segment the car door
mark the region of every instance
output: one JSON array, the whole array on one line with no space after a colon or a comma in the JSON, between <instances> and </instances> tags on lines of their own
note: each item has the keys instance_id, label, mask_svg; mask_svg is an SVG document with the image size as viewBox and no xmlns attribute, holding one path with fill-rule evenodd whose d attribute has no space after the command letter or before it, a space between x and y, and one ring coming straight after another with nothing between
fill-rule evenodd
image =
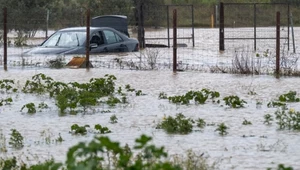
<instances>
[{"instance_id":1,"label":"car door","mask_svg":"<svg viewBox=\"0 0 300 170\"><path fill-rule=\"evenodd\" d=\"M124 40L115 32L111 30L103 30L103 33L105 37L106 43L107 41L107 45L106 47L108 52L124 52L128 51L128 49L125 43L124 44Z\"/></svg>"},{"instance_id":2,"label":"car door","mask_svg":"<svg viewBox=\"0 0 300 170\"><path fill-rule=\"evenodd\" d=\"M104 35L102 31L97 31L91 34L91 36L90 45L95 46L95 45L98 47L92 47L90 53L99 53L108 52L108 48L107 45L108 45L105 39Z\"/></svg>"}]
</instances>

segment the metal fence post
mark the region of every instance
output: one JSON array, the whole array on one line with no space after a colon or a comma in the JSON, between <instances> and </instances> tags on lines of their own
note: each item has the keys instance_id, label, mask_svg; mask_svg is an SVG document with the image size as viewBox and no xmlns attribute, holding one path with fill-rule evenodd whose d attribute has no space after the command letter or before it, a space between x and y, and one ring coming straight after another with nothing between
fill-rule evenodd
<instances>
[{"instance_id":1,"label":"metal fence post","mask_svg":"<svg viewBox=\"0 0 300 170\"><path fill-rule=\"evenodd\" d=\"M192 11L192 35L193 47L195 47L195 38L193 37L195 37L194 33L195 35L194 28L194 7L195 6L191 5Z\"/></svg>"},{"instance_id":2,"label":"metal fence post","mask_svg":"<svg viewBox=\"0 0 300 170\"><path fill-rule=\"evenodd\" d=\"M277 12L276 17L276 75L279 75L280 71L280 12Z\"/></svg>"},{"instance_id":3,"label":"metal fence post","mask_svg":"<svg viewBox=\"0 0 300 170\"><path fill-rule=\"evenodd\" d=\"M173 11L173 72L176 72L177 70L177 11L175 8Z\"/></svg>"},{"instance_id":4,"label":"metal fence post","mask_svg":"<svg viewBox=\"0 0 300 170\"><path fill-rule=\"evenodd\" d=\"M5 8L7 7L3 8L3 37L4 47L3 46L4 50L3 48L4 54L3 52L4 62L4 70L7 70L7 8Z\"/></svg>"},{"instance_id":5,"label":"metal fence post","mask_svg":"<svg viewBox=\"0 0 300 170\"><path fill-rule=\"evenodd\" d=\"M219 20L220 18L219 23L220 21L219 26L219 49L220 51L224 51L225 50L224 41L224 5L222 1L220 4L220 15Z\"/></svg>"},{"instance_id":6,"label":"metal fence post","mask_svg":"<svg viewBox=\"0 0 300 170\"><path fill-rule=\"evenodd\" d=\"M89 68L90 64L89 66L90 60L89 62L90 48L90 10L88 7L86 14L86 68L89 69Z\"/></svg>"},{"instance_id":7,"label":"metal fence post","mask_svg":"<svg viewBox=\"0 0 300 170\"><path fill-rule=\"evenodd\" d=\"M170 32L169 19L169 5L167 5L167 29L168 43L168 48L170 48Z\"/></svg>"},{"instance_id":8,"label":"metal fence post","mask_svg":"<svg viewBox=\"0 0 300 170\"><path fill-rule=\"evenodd\" d=\"M256 12L257 14L256 9L256 3L254 3L254 23L253 21L254 25L254 49L256 52L256 23L257 21Z\"/></svg>"}]
</instances>

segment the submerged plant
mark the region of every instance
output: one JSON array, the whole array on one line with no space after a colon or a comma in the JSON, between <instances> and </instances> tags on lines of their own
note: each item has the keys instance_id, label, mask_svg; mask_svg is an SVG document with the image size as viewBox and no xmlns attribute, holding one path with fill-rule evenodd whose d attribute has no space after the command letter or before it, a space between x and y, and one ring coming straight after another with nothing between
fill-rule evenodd
<instances>
[{"instance_id":1,"label":"submerged plant","mask_svg":"<svg viewBox=\"0 0 300 170\"><path fill-rule=\"evenodd\" d=\"M0 80L0 89L5 91L6 92L12 91L13 92L17 92L18 89L16 88L14 88L14 81L9 79L2 79L4 80Z\"/></svg>"},{"instance_id":2,"label":"submerged plant","mask_svg":"<svg viewBox=\"0 0 300 170\"><path fill-rule=\"evenodd\" d=\"M300 100L300 98L298 98L296 97L297 93L296 91L289 91L288 93L280 95L279 97L279 101L282 102L299 102Z\"/></svg>"},{"instance_id":3,"label":"submerged plant","mask_svg":"<svg viewBox=\"0 0 300 170\"><path fill-rule=\"evenodd\" d=\"M206 126L206 122L204 121L205 120L200 118L196 120L197 126L197 127L201 128L204 128Z\"/></svg>"},{"instance_id":4,"label":"submerged plant","mask_svg":"<svg viewBox=\"0 0 300 170\"><path fill-rule=\"evenodd\" d=\"M279 126L279 129L299 130L300 130L300 112L293 109L288 110L282 109L278 109L275 113L275 119L278 121L276 122Z\"/></svg>"},{"instance_id":5,"label":"submerged plant","mask_svg":"<svg viewBox=\"0 0 300 170\"><path fill-rule=\"evenodd\" d=\"M269 124L267 125L271 124L271 121L273 121L272 115L268 114L264 115L264 124Z\"/></svg>"},{"instance_id":6,"label":"submerged plant","mask_svg":"<svg viewBox=\"0 0 300 170\"><path fill-rule=\"evenodd\" d=\"M111 133L111 131L106 127L99 125L101 124L96 124L94 127L94 129L98 131L98 133L102 134Z\"/></svg>"},{"instance_id":7,"label":"submerged plant","mask_svg":"<svg viewBox=\"0 0 300 170\"><path fill-rule=\"evenodd\" d=\"M12 98L10 96L9 98L3 99L0 100L0 106L7 105L8 105L13 102Z\"/></svg>"},{"instance_id":8,"label":"submerged plant","mask_svg":"<svg viewBox=\"0 0 300 170\"><path fill-rule=\"evenodd\" d=\"M186 118L182 113L178 113L175 118L171 116L169 116L160 123L158 124L156 128L158 129L162 129L166 131L167 133L174 134L178 133L181 134L187 134L191 132L192 132L193 125L194 121L192 119L188 118Z\"/></svg>"},{"instance_id":9,"label":"submerged plant","mask_svg":"<svg viewBox=\"0 0 300 170\"><path fill-rule=\"evenodd\" d=\"M224 100L226 105L232 108L241 108L245 106L243 105L247 103L247 102L241 99L237 96L233 95L225 97L222 99Z\"/></svg>"},{"instance_id":10,"label":"submerged plant","mask_svg":"<svg viewBox=\"0 0 300 170\"><path fill-rule=\"evenodd\" d=\"M226 123L221 123L221 125L220 123L215 131L218 131L220 135L223 135L221 136L228 134L227 129L228 131L228 127L224 124Z\"/></svg>"},{"instance_id":11,"label":"submerged plant","mask_svg":"<svg viewBox=\"0 0 300 170\"><path fill-rule=\"evenodd\" d=\"M197 104L203 104L208 100L206 99L211 99L213 103L214 102L220 103L219 102L219 100L214 100L220 96L219 92L213 91L208 90L210 89L203 89L200 91L189 91L184 95L176 96L172 96L168 97L169 101L176 104L190 104L190 101L194 101Z\"/></svg>"},{"instance_id":12,"label":"submerged plant","mask_svg":"<svg viewBox=\"0 0 300 170\"><path fill-rule=\"evenodd\" d=\"M118 122L118 119L116 115L115 114L111 116L110 119L110 123L114 124Z\"/></svg>"},{"instance_id":13,"label":"submerged plant","mask_svg":"<svg viewBox=\"0 0 300 170\"><path fill-rule=\"evenodd\" d=\"M242 124L245 125L251 125L253 124L249 121L245 119L244 120Z\"/></svg>"},{"instance_id":14,"label":"submerged plant","mask_svg":"<svg viewBox=\"0 0 300 170\"><path fill-rule=\"evenodd\" d=\"M15 129L11 129L12 134L11 132L10 136L11 135L9 142L9 146L10 145L14 148L18 149L23 147L24 146L23 141L24 138L23 137L20 132Z\"/></svg>"},{"instance_id":15,"label":"submerged plant","mask_svg":"<svg viewBox=\"0 0 300 170\"><path fill-rule=\"evenodd\" d=\"M36 113L36 108L34 103L30 103L23 105L23 107L21 109L22 112L24 108L25 109L26 108L27 109L27 113L32 114Z\"/></svg>"},{"instance_id":16,"label":"submerged plant","mask_svg":"<svg viewBox=\"0 0 300 170\"><path fill-rule=\"evenodd\" d=\"M87 129L86 128L91 126L88 125L80 126L77 124L73 124L71 127L71 133L77 134L84 135L87 133Z\"/></svg>"}]
</instances>

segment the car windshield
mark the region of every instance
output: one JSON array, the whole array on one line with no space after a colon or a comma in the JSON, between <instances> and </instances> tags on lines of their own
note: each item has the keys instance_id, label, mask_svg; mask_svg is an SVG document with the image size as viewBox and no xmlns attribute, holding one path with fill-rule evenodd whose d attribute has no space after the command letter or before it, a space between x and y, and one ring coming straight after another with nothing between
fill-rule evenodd
<instances>
[{"instance_id":1,"label":"car windshield","mask_svg":"<svg viewBox=\"0 0 300 170\"><path fill-rule=\"evenodd\" d=\"M73 32L57 32L53 35L47 40L42 44L42 46L47 47L59 46L62 47L68 47L81 46L84 44L86 37L86 32L75 32L71 31Z\"/></svg>"}]
</instances>

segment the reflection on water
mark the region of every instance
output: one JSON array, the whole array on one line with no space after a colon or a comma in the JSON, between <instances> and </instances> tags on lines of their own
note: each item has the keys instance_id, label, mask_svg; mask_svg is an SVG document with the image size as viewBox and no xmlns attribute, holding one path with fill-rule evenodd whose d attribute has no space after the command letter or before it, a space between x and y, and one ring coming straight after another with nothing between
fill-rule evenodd
<instances>
[{"instance_id":1,"label":"reflection on water","mask_svg":"<svg viewBox=\"0 0 300 170\"><path fill-rule=\"evenodd\" d=\"M16 95L2 93L0 99L12 95L14 102L10 105L0 107L0 128L8 140L11 128L18 129L25 138L25 148L19 151L15 151L10 148L8 153L0 153L2 157L14 154L33 155L37 154L41 160L46 159L52 156L58 161L65 161L65 154L69 147L81 141L89 141L94 135L80 136L73 136L69 133L71 125L76 124L83 125L87 124L91 125L100 124L109 128L113 133L107 134L112 140L119 141L123 145L128 144L133 145L135 139L142 134L152 135L154 144L165 146L170 154L184 154L189 148L198 153L204 153L210 160L219 162L221 169L265 169L269 167L274 167L281 163L292 166L296 169L300 168L300 157L299 132L283 130L279 131L275 122L268 126L263 123L265 114L273 114L277 108L268 108L267 103L277 98L281 94L286 93L290 90L300 92L300 78L285 77L278 79L271 76L249 76L192 72L179 72L175 74L170 70L150 71L138 71L94 68L87 71L83 69L53 69L34 67L25 69L15 68L10 68L6 71L0 70L0 79L12 79L16 81L19 88L23 87L26 81L36 74L43 73L57 81L70 82L86 82L93 78L99 78L107 74L111 74L117 77L116 86L124 86L129 83L132 87L146 94L145 96L128 96L129 105L111 108L111 113L100 113L101 107L95 113L73 116L75 115L60 116L53 100L47 96L27 95L20 92ZM170 103L166 100L158 100L159 92L165 92L168 96L185 94L188 90L199 90L206 88L220 92L221 98L230 95L236 95L247 101L246 107L241 109L230 109L222 104L215 104L208 102L203 105L197 105L181 106ZM204 119L207 123L216 124L215 126L208 126L200 131L195 127L193 133L186 135L168 135L161 130L155 129L156 124L161 121L165 115L173 116L178 113L182 113L187 117ZM49 110L30 115L20 112L22 105L31 102L38 103L42 101L50 106ZM40 134L44 131L53 139L57 138L59 132L65 141L60 144L45 144L45 137ZM216 125L223 122L229 127L227 136L221 137L215 131ZM109 120L114 113L118 116L118 123L110 125ZM289 103L288 107L300 112L300 105L296 103ZM252 122L252 125L245 126L241 124L245 119ZM257 101L262 102L262 107L257 107ZM250 91L254 91L257 95L249 95Z\"/></svg>"}]
</instances>

